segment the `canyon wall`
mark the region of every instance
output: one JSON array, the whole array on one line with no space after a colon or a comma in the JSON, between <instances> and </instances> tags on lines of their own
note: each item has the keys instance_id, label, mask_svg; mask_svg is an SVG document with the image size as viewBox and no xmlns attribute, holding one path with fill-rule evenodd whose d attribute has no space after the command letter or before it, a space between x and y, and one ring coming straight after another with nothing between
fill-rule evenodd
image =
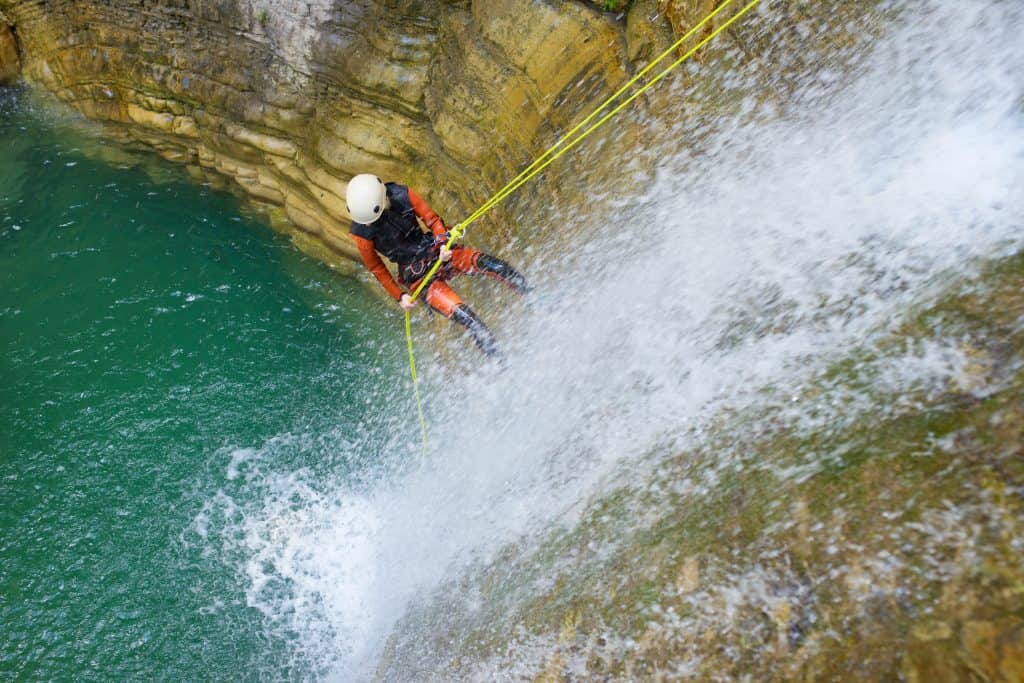
<instances>
[{"instance_id":1,"label":"canyon wall","mask_svg":"<svg viewBox=\"0 0 1024 683\"><path fill-rule=\"evenodd\" d=\"M457 222L550 145L607 94L721 3L717 0L592 0L588 2L489 0L129 0L0 0L0 83L20 73L31 84L45 88L89 118L103 123L107 136L183 163L197 180L243 195L304 251L347 273L358 272L343 196L348 177L368 171L415 186L450 223ZM865 5L845 1L763 0L757 14L774 17L770 26L752 16L732 27L695 57L692 68L669 78L686 89L661 87L637 101L616 121L546 174L556 182L537 181L475 225L473 239L492 245L520 235L536 242L562 227L545 208L558 205L603 216L602 204L587 189L633 182L656 167L660 134L680 145L673 123L738 106L745 96L784 104L787 74L780 73L744 92L728 92L725 66L762 60L773 51L787 50L796 66L804 56L852 43L844 28L847 15L864 13ZM736 0L682 47L692 45L734 15L744 4ZM810 33L791 30L797 23L822 27Z\"/></svg>"},{"instance_id":2,"label":"canyon wall","mask_svg":"<svg viewBox=\"0 0 1024 683\"><path fill-rule=\"evenodd\" d=\"M347 236L349 218L343 201L346 178L366 170L416 186L451 223L486 198L571 124L579 112L627 78L633 59L643 59L671 39L671 26L654 1L637 2L619 15L577 2L361 0L357 2L241 0L129 0L58 2L46 0L0 0L0 10L20 39L24 78L45 88L89 118L104 122L108 136L152 148L168 159L185 163L198 179L242 191L265 210L275 228L290 233L301 248L345 270L355 255ZM14 40L0 30L0 51Z\"/></svg>"}]
</instances>

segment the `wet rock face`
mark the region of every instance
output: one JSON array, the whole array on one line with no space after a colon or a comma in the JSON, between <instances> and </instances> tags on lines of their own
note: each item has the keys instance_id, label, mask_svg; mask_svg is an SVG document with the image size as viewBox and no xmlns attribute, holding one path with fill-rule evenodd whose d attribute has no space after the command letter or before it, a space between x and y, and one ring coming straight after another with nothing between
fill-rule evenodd
<instances>
[{"instance_id":1,"label":"wet rock face","mask_svg":"<svg viewBox=\"0 0 1024 683\"><path fill-rule=\"evenodd\" d=\"M18 45L0 65L19 62L25 80L45 87L92 119L104 122L110 137L151 148L168 159L187 164L190 174L212 186L239 191L263 209L273 227L289 234L300 248L348 272L357 270L344 201L345 180L359 172L371 172L415 186L450 224L460 219L511 178L627 79L627 74L662 51L716 5L709 0L532 0L66 0L0 0L0 25L16 26ZM673 125L683 115L677 91L662 87L640 100L557 167L557 182L535 182L530 198L519 193L474 227L475 238L502 242L520 234L541 240L538 230L562 230L547 208L563 205L599 218L609 209L582 188L628 185L656 166L637 153L659 145L647 117L654 115ZM808 45L789 45L765 31L740 23L699 54L699 60L749 61L778 42L785 49L805 55ZM709 67L699 80L681 72L677 77L693 92L686 102L686 118L695 119L736 105L743 97L708 76L717 69ZM815 16L825 24L866 4L834 0L811 4L764 0L772 15ZM733 15L743 3L735 2L690 40L691 45ZM785 83L762 82L758 98L784 96ZM675 146L678 136L663 132Z\"/></svg>"},{"instance_id":2,"label":"wet rock face","mask_svg":"<svg viewBox=\"0 0 1024 683\"><path fill-rule=\"evenodd\" d=\"M926 339L970 340L965 382L953 377L942 391L897 388L904 410L892 394L874 393L866 411L848 423L826 418L806 432L781 416L781 406L763 409L772 427L765 429L746 417L697 450L629 465L650 475L593 497L568 531L554 526L540 545L511 544L491 561L418 598L394 631L379 665L376 681L402 681L430 671L429 680L494 680L513 670L524 681L873 681L1010 683L1024 680L1024 433L1024 253L987 264L981 276L960 282L925 310L915 311L879 349L882 359ZM843 361L784 401L850 411L832 392L867 385L868 363ZM750 464L706 487L692 484L738 446ZM766 474L820 453L843 454L820 472L789 478Z\"/></svg>"},{"instance_id":3,"label":"wet rock face","mask_svg":"<svg viewBox=\"0 0 1024 683\"><path fill-rule=\"evenodd\" d=\"M0 8L18 27L27 79L45 86L87 116L108 123L111 136L152 147L167 158L189 164L192 173L210 182L236 187L266 206L275 228L301 232L299 241L327 260L354 254L347 237L348 217L343 201L346 178L367 171L414 184L448 219L476 205L554 138L553 133L568 123L575 110L557 106L567 99L584 103L625 77L623 22L584 3L485 1L311 0L114 0L53 3L40 0L0 0Z\"/></svg>"},{"instance_id":4,"label":"wet rock face","mask_svg":"<svg viewBox=\"0 0 1024 683\"><path fill-rule=\"evenodd\" d=\"M5 22L2 14L0 14L0 85L6 85L14 81L20 73L21 68L18 47L13 28Z\"/></svg>"}]
</instances>

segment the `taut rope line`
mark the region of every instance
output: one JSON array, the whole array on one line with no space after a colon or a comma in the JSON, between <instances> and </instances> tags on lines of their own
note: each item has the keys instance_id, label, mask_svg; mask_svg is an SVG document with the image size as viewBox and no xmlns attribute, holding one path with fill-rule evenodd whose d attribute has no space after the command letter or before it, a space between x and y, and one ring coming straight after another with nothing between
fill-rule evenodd
<instances>
[{"instance_id":1,"label":"taut rope line","mask_svg":"<svg viewBox=\"0 0 1024 683\"><path fill-rule=\"evenodd\" d=\"M517 176L450 231L445 247L449 248L461 238L468 226L480 218L511 194L581 142L683 63L690 59L694 54L754 8L762 0L751 0L735 14L672 63L646 82L627 98L577 135L579 131L608 107L627 90L736 0L728 0L707 15L684 35L664 51L537 158ZM423 453L426 458L428 447L426 428L416 370L411 327L411 311L405 311L405 326L410 367L420 423ZM443 264L437 259L410 296L414 302Z\"/></svg>"}]
</instances>

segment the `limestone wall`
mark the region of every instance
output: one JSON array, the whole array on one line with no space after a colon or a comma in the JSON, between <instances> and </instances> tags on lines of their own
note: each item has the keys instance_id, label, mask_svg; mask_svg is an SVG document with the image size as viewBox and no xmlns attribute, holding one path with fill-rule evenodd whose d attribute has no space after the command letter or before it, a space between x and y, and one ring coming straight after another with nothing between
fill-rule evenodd
<instances>
[{"instance_id":1,"label":"limestone wall","mask_svg":"<svg viewBox=\"0 0 1024 683\"><path fill-rule=\"evenodd\" d=\"M484 0L446 2L439 0L310 0L114 0L96 1L0 0L0 6L20 36L26 79L42 85L92 119L107 122L109 135L151 147L167 158L189 164L193 173L216 183L226 178L268 209L276 228L294 232L299 245L335 263L355 255L347 237L348 218L343 199L346 178L367 170L416 185L443 214L453 219L477 205L555 138L583 106L628 76L628 53L649 52L657 33L627 30L626 14L607 13L583 2ZM652 2L637 2L633 12L645 24L662 22L662 37L670 30Z\"/></svg>"},{"instance_id":2,"label":"limestone wall","mask_svg":"<svg viewBox=\"0 0 1024 683\"><path fill-rule=\"evenodd\" d=\"M110 136L153 149L168 159L188 164L189 172L208 183L239 191L266 210L273 227L289 234L301 248L343 270L353 271L356 256L347 234L349 220L343 201L346 179L364 171L413 184L450 223L458 220L513 176L635 70L720 3L709 0L281 0L0 0L0 51L17 36L24 78L49 90L91 119L103 121ZM517 196L475 227L474 239L488 234L497 242L517 233L517 222L538 226L548 218L544 206L559 205L600 212L584 188L623 185L622 161L652 170L657 159L638 160L637 151L661 146L643 116L653 112L662 123L708 115L739 100L711 75L728 71L712 65L689 83L684 97L666 87L640 100L588 150L582 148L550 173L557 182L534 182L527 200ZM755 63L771 49L807 55L808 42L793 30L772 30L763 17L819 18L824 28L810 38L841 36L844 13L863 11L863 4L846 0L765 0L761 20L739 22L705 51L717 59ZM756 87L757 98L779 98L785 82L763 81ZM737 2L714 22L718 26L745 3ZM711 65L703 52L695 62Z\"/></svg>"}]
</instances>

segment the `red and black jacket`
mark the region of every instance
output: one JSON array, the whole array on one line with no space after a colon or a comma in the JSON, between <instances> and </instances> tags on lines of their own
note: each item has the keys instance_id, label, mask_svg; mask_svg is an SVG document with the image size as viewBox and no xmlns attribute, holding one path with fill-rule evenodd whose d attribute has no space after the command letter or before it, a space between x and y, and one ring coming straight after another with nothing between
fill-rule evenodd
<instances>
[{"instance_id":1,"label":"red and black jacket","mask_svg":"<svg viewBox=\"0 0 1024 683\"><path fill-rule=\"evenodd\" d=\"M389 206L377 220L371 224L353 222L350 231L365 265L394 299L400 299L403 292L379 256L378 252L401 267L420 260L431 258L435 246L444 239L447 229L440 218L426 202L410 188L390 181L386 186ZM425 233L417 222L418 217L433 234Z\"/></svg>"}]
</instances>

